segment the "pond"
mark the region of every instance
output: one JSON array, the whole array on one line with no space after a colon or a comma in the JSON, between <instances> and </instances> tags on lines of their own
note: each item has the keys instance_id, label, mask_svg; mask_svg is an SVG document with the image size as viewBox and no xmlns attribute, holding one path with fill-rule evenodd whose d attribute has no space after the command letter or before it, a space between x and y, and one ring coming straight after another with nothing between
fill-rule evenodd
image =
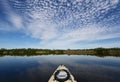
<instances>
[{"instance_id":1,"label":"pond","mask_svg":"<svg viewBox=\"0 0 120 82\"><path fill-rule=\"evenodd\" d=\"M0 57L0 82L48 82L48 81L50 77L58 66L61 64L64 64L70 71L73 75L77 81L78 82L120 82L120 57L107 56L103 57L94 56L86 55L40 55L36 56L4 56Z\"/></svg>"}]
</instances>

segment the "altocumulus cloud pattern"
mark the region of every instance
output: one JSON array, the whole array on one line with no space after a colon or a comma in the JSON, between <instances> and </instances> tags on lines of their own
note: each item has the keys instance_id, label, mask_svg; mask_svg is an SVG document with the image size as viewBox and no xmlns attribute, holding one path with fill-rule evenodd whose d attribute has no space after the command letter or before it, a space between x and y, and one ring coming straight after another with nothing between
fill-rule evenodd
<instances>
[{"instance_id":1,"label":"altocumulus cloud pattern","mask_svg":"<svg viewBox=\"0 0 120 82\"><path fill-rule=\"evenodd\" d=\"M107 47L112 47L115 45L120 46L120 39L119 41L120 35L120 4L119 0L1 0L0 3L0 10L3 10L0 14L2 19L0 19L0 21L2 21L1 26L5 26L2 24L6 24L6 28L4 27L5 28L0 27L1 31L10 28L10 30L17 29L21 30L19 31L24 31L25 34L28 35L33 38L38 39L39 39L40 43L38 44L44 48L80 48L99 47L104 47L109 46ZM103 43L108 39L112 41L115 40L115 37L118 41L107 44ZM12 28L8 26L11 24ZM99 44L98 41L102 41ZM1 16L5 15L4 16L4 17Z\"/></svg>"}]
</instances>

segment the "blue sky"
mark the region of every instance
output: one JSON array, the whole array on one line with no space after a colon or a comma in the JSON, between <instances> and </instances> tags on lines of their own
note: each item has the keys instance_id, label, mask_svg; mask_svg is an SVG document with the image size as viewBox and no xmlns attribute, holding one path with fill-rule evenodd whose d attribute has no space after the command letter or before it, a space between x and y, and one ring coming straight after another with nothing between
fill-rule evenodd
<instances>
[{"instance_id":1,"label":"blue sky","mask_svg":"<svg viewBox=\"0 0 120 82\"><path fill-rule=\"evenodd\" d=\"M38 48L59 49L69 49L67 48L76 49L90 48L103 47L107 48L112 47L120 47L120 0L0 0L0 48Z\"/></svg>"}]
</instances>

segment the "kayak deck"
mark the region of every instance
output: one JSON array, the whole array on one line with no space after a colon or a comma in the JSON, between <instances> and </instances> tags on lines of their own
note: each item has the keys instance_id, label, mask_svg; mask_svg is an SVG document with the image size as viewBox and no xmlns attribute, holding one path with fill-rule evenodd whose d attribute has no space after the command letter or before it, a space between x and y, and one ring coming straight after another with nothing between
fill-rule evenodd
<instances>
[{"instance_id":1,"label":"kayak deck","mask_svg":"<svg viewBox=\"0 0 120 82\"><path fill-rule=\"evenodd\" d=\"M69 79L68 79L63 82L77 82L74 78L73 76L69 71L64 65L59 65L57 69L55 71L51 77L48 82L59 82L59 81L55 79L55 75L57 72L58 71L64 70L68 72L69 74ZM63 75L62 74L61 72L61 79ZM65 73L64 72L64 74L65 74Z\"/></svg>"}]
</instances>

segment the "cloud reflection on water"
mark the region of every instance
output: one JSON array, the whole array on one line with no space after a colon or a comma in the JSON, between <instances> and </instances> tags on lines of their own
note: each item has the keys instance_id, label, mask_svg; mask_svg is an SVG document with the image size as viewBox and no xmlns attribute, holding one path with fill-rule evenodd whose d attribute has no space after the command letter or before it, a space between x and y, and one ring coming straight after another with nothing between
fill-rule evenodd
<instances>
[{"instance_id":1,"label":"cloud reflection on water","mask_svg":"<svg viewBox=\"0 0 120 82\"><path fill-rule=\"evenodd\" d=\"M61 64L65 64L69 69L73 75L74 75L78 82L119 82L120 80L119 78L120 74L120 61L119 57L102 57L92 56L88 56L80 55L82 56L76 55L72 56L64 55L58 55L60 56L54 55L50 55L46 56L31 56L27 57L27 56L19 58L19 56L17 57L11 56L7 57L1 57L0 60L2 62L6 61L6 58L8 58L10 62L0 63L0 76L3 76L1 77L0 78L0 82L36 82L47 82L51 75L60 63ZM11 64L9 67L8 64L8 63L10 64L12 62L15 64ZM7 81L6 79L7 77ZM2 65L3 64L5 65ZM6 69L3 69L4 68ZM4 75L5 74L7 75Z\"/></svg>"}]
</instances>

